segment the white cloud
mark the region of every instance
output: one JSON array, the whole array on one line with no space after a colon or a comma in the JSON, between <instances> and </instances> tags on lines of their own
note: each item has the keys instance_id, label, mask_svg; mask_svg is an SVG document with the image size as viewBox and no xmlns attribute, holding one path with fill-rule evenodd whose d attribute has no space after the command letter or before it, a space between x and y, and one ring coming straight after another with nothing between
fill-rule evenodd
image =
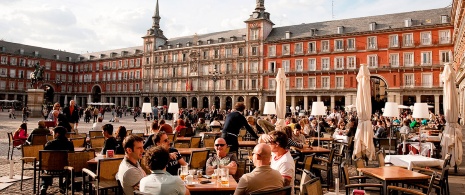
<instances>
[{"instance_id":1,"label":"white cloud","mask_svg":"<svg viewBox=\"0 0 465 195\"><path fill-rule=\"evenodd\" d=\"M148 0L129 1L125 0L82 0L78 1L44 0L25 1L19 0L0 0L0 38L9 41L49 48L66 50L78 53L122 48L142 45L142 37L151 26L156 1ZM167 38L192 35L196 33L201 34L234 29L245 28L244 22L255 8L255 2L250 0L178 0L174 1L160 0L161 27ZM334 0L334 13L335 19L349 18L445 7L449 5L450 1L426 0ZM266 0L265 4L266 10L271 13L271 18L276 27L331 20L333 19L331 11L331 0Z\"/></svg>"}]
</instances>

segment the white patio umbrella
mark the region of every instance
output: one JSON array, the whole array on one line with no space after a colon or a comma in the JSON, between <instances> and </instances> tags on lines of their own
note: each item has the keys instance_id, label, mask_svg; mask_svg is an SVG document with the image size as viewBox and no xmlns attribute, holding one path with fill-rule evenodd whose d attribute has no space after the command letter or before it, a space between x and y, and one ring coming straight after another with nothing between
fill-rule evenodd
<instances>
[{"instance_id":1,"label":"white patio umbrella","mask_svg":"<svg viewBox=\"0 0 465 195\"><path fill-rule=\"evenodd\" d=\"M286 77L283 69L279 67L276 77L276 114L277 116L276 129L280 129L285 126L286 103Z\"/></svg>"},{"instance_id":2,"label":"white patio umbrella","mask_svg":"<svg viewBox=\"0 0 465 195\"><path fill-rule=\"evenodd\" d=\"M356 106L357 113L358 119L358 124L356 133L354 138L355 142L353 154L353 158L360 157L363 153L371 160L375 158L375 149L373 141L374 134L371 119L372 106L371 103L370 78L370 73L367 66L362 63L359 72L356 78L358 83L357 89Z\"/></svg>"},{"instance_id":3,"label":"white patio umbrella","mask_svg":"<svg viewBox=\"0 0 465 195\"><path fill-rule=\"evenodd\" d=\"M442 148L442 156L444 157L447 152L452 154L451 162L451 166L460 165L462 161L462 157L463 153L462 144L463 134L462 136L461 128L457 121L458 121L458 95L456 89L455 80L456 76L455 72L452 68L450 63L447 63L441 76L444 82L443 95L443 106L445 119L447 123L443 132L443 137L441 142Z\"/></svg>"}]
</instances>

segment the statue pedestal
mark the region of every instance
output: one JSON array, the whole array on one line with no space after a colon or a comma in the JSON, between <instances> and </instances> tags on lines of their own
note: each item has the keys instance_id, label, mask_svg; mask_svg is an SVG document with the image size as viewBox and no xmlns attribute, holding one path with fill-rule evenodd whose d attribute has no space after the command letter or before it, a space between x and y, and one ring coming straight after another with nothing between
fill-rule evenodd
<instances>
[{"instance_id":1,"label":"statue pedestal","mask_svg":"<svg viewBox=\"0 0 465 195\"><path fill-rule=\"evenodd\" d=\"M43 116L42 111L43 107L44 95L45 91L42 89L28 89L27 92L28 96L27 105L31 112L29 116L29 117L36 118L42 118Z\"/></svg>"}]
</instances>

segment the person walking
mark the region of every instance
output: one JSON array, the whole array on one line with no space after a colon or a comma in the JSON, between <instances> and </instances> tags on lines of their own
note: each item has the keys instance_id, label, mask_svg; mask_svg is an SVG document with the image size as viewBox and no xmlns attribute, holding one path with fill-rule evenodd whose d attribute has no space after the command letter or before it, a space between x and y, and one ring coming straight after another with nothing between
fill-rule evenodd
<instances>
[{"instance_id":1,"label":"person walking","mask_svg":"<svg viewBox=\"0 0 465 195\"><path fill-rule=\"evenodd\" d=\"M254 131L249 125L246 119L243 115L242 112L244 111L245 107L244 103L243 102L239 102L235 104L235 111L234 111L227 115L226 119L224 123L224 127L222 131L222 136L226 141L226 142L230 147L230 152L237 152L238 150L239 143L238 142L238 136L239 132L242 127L245 127L248 132L254 137L258 140L258 136Z\"/></svg>"}]
</instances>

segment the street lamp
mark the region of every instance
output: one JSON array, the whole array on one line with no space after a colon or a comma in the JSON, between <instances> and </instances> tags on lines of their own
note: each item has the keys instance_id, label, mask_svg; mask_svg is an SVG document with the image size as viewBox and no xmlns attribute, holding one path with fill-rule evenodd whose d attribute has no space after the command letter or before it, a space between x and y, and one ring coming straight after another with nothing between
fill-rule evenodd
<instances>
[{"instance_id":1,"label":"street lamp","mask_svg":"<svg viewBox=\"0 0 465 195\"><path fill-rule=\"evenodd\" d=\"M212 70L214 71L209 73L214 76L211 77L211 79L212 79L214 83L213 85L214 101L213 99L215 110L216 108L216 82L221 79L221 74L216 68L216 67Z\"/></svg>"}]
</instances>

